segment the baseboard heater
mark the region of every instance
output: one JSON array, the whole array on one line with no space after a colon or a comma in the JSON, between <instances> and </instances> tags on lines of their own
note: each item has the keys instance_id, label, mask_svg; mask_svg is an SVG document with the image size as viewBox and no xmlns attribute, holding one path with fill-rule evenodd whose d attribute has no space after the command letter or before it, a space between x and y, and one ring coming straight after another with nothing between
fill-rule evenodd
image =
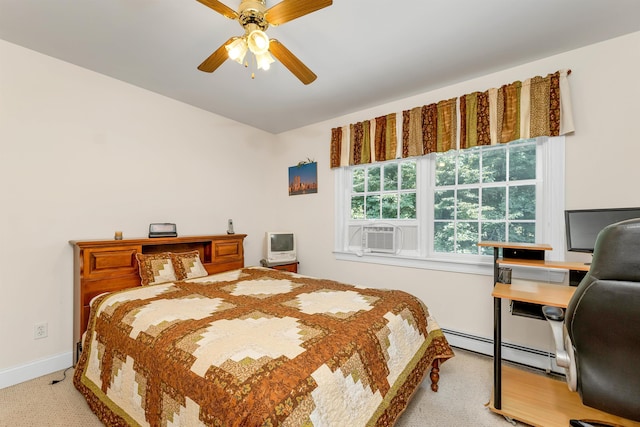
<instances>
[{"instance_id":1,"label":"baseboard heater","mask_svg":"<svg viewBox=\"0 0 640 427\"><path fill-rule=\"evenodd\" d=\"M564 369L557 366L554 354L549 352L519 345L508 343L502 341L502 359L542 370L554 372L560 374L564 374ZM493 356L493 340L488 338L478 336L448 329L443 328L442 330L451 346L460 348L489 356Z\"/></svg>"}]
</instances>

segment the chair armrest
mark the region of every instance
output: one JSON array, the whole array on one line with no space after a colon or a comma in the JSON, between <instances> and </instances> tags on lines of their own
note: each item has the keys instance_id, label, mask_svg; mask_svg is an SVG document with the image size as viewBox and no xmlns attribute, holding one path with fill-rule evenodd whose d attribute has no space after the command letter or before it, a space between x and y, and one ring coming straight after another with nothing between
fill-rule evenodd
<instances>
[{"instance_id":1,"label":"chair armrest","mask_svg":"<svg viewBox=\"0 0 640 427\"><path fill-rule=\"evenodd\" d=\"M564 310L558 307L548 306L543 306L542 309L544 315L547 320L552 321L563 321L564 319Z\"/></svg>"},{"instance_id":2,"label":"chair armrest","mask_svg":"<svg viewBox=\"0 0 640 427\"><path fill-rule=\"evenodd\" d=\"M543 306L542 311L551 328L555 344L556 350L555 354L556 358L556 363L558 366L566 368L570 366L571 362L564 343L564 310L560 308L551 306Z\"/></svg>"}]
</instances>

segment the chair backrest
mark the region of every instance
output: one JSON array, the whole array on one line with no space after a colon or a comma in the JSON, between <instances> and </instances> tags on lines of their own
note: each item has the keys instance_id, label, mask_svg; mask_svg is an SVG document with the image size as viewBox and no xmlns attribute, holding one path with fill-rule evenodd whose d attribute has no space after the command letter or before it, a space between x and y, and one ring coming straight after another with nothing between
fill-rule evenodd
<instances>
[{"instance_id":1,"label":"chair backrest","mask_svg":"<svg viewBox=\"0 0 640 427\"><path fill-rule=\"evenodd\" d=\"M590 270L579 285L569 304L565 317L565 324L575 352L579 392L584 404L622 417L640 421L640 219L633 219L610 225L601 231L597 239Z\"/></svg>"}]
</instances>

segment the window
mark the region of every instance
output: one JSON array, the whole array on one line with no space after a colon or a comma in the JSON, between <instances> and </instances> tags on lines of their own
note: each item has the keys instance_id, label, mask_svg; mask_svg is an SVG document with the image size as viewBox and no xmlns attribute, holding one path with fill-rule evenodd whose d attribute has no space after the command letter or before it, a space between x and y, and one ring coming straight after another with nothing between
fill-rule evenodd
<instances>
[{"instance_id":1,"label":"window","mask_svg":"<svg viewBox=\"0 0 640 427\"><path fill-rule=\"evenodd\" d=\"M384 164L372 164L365 166L352 167L351 194L351 220L357 220L365 219L370 220L386 219L385 220L416 219L416 160L409 160L402 162L388 162Z\"/></svg>"},{"instance_id":2,"label":"window","mask_svg":"<svg viewBox=\"0 0 640 427\"><path fill-rule=\"evenodd\" d=\"M559 248L549 259L561 259L564 247L564 137L515 141L511 143L429 155L420 157L336 169L336 220L335 251L341 259L351 259L348 254L355 254L362 261L416 266L425 261L428 268L435 268L434 263L463 263L484 262L492 249L477 246L478 241L487 240L518 242L543 242ZM398 250L394 253L379 254L363 251L362 226L381 225L392 225L397 230Z\"/></svg>"},{"instance_id":3,"label":"window","mask_svg":"<svg viewBox=\"0 0 640 427\"><path fill-rule=\"evenodd\" d=\"M433 214L434 220L433 251L442 253L479 254L478 240L486 240L535 243L536 239L537 197L537 151L535 139L496 146L488 146L465 150L437 154L435 160L435 185L433 189ZM481 248L486 251L492 248Z\"/></svg>"}]
</instances>

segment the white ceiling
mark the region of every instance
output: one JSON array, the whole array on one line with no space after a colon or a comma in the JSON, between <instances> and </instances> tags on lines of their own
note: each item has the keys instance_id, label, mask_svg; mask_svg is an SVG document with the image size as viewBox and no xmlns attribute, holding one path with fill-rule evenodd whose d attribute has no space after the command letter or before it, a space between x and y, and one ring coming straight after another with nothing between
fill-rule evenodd
<instances>
[{"instance_id":1,"label":"white ceiling","mask_svg":"<svg viewBox=\"0 0 640 427\"><path fill-rule=\"evenodd\" d=\"M640 0L334 0L333 5L277 27L269 27L267 34L278 39L319 76L307 87L278 62L268 71L257 70L253 81L247 68L228 60L213 74L198 71L197 66L231 36L244 33L238 22L226 18L195 0L0 0L0 38L10 42L109 76L275 134L371 107L640 30ZM238 9L240 0L222 0L233 9ZM277 0L267 0L267 7L273 6Z\"/></svg>"}]
</instances>

